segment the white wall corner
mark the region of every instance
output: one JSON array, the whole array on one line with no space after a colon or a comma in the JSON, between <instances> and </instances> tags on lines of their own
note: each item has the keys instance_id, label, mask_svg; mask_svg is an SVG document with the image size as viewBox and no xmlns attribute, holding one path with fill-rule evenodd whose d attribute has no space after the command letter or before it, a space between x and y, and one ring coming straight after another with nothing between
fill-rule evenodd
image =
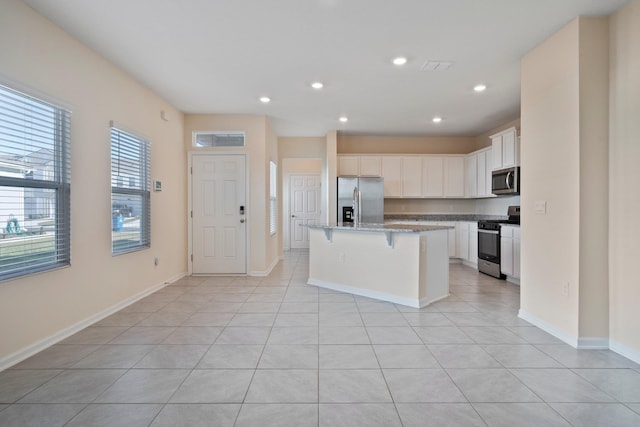
<instances>
[{"instance_id":1,"label":"white wall corner","mask_svg":"<svg viewBox=\"0 0 640 427\"><path fill-rule=\"evenodd\" d=\"M518 317L530 323L535 326L559 339L575 348L578 348L578 337L568 334L558 329L554 326L539 318L521 309L520 309L518 313Z\"/></svg>"},{"instance_id":2,"label":"white wall corner","mask_svg":"<svg viewBox=\"0 0 640 427\"><path fill-rule=\"evenodd\" d=\"M255 271L250 271L248 272L248 276L257 277L266 277L268 276L283 257L276 257L271 264L266 270L262 271L254 270Z\"/></svg>"},{"instance_id":3,"label":"white wall corner","mask_svg":"<svg viewBox=\"0 0 640 427\"><path fill-rule=\"evenodd\" d=\"M87 327L92 325L155 292L186 276L187 272L182 272L168 279L122 301L68 327L52 335L7 356L0 360L0 372L32 356L65 339Z\"/></svg>"}]
</instances>

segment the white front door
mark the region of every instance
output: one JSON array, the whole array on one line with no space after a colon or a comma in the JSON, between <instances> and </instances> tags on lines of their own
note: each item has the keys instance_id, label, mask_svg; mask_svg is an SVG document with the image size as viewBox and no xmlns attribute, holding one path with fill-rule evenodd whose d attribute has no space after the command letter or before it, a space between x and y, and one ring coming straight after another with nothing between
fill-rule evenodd
<instances>
[{"instance_id":1,"label":"white front door","mask_svg":"<svg viewBox=\"0 0 640 427\"><path fill-rule=\"evenodd\" d=\"M309 237L308 228L303 225L316 224L320 222L320 175L314 174L312 175L291 175L290 180L290 209L291 219L290 224L291 248L309 248Z\"/></svg>"},{"instance_id":2,"label":"white front door","mask_svg":"<svg viewBox=\"0 0 640 427\"><path fill-rule=\"evenodd\" d=\"M241 274L246 273L246 194L245 155L226 155L198 154L192 156L192 274Z\"/></svg>"}]
</instances>

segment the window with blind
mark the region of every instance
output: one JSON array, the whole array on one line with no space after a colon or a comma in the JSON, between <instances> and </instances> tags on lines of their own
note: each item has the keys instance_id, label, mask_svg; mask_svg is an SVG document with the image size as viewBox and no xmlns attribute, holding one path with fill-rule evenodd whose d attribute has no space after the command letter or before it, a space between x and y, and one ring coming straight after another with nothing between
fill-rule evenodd
<instances>
[{"instance_id":1,"label":"window with blind","mask_svg":"<svg viewBox=\"0 0 640 427\"><path fill-rule=\"evenodd\" d=\"M70 112L60 107L4 86L0 85L0 281L70 265Z\"/></svg>"},{"instance_id":2,"label":"window with blind","mask_svg":"<svg viewBox=\"0 0 640 427\"><path fill-rule=\"evenodd\" d=\"M112 253L116 255L150 247L150 145L149 141L121 129L112 123L111 128L111 161L112 239Z\"/></svg>"},{"instance_id":3,"label":"window with blind","mask_svg":"<svg viewBox=\"0 0 640 427\"><path fill-rule=\"evenodd\" d=\"M270 235L276 234L277 230L277 165L272 161L270 161Z\"/></svg>"}]
</instances>

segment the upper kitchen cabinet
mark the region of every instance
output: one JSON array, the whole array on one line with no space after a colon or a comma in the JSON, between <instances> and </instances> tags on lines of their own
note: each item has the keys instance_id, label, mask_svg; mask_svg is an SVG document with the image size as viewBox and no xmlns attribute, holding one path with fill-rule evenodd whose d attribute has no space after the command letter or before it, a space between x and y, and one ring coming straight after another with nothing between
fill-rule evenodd
<instances>
[{"instance_id":1,"label":"upper kitchen cabinet","mask_svg":"<svg viewBox=\"0 0 640 427\"><path fill-rule=\"evenodd\" d=\"M382 158L379 156L361 156L359 160L360 160L360 171L359 175L366 177L378 177L382 176Z\"/></svg>"},{"instance_id":2,"label":"upper kitchen cabinet","mask_svg":"<svg viewBox=\"0 0 640 427\"><path fill-rule=\"evenodd\" d=\"M384 156L382 159L382 176L384 179L384 197L402 197L402 182L403 178L402 161L402 157L396 156Z\"/></svg>"},{"instance_id":3,"label":"upper kitchen cabinet","mask_svg":"<svg viewBox=\"0 0 640 427\"><path fill-rule=\"evenodd\" d=\"M484 149L471 153L466 156L465 163L466 174L465 175L465 197L470 198L496 197L491 192L491 178L493 166L492 146Z\"/></svg>"},{"instance_id":4,"label":"upper kitchen cabinet","mask_svg":"<svg viewBox=\"0 0 640 427\"><path fill-rule=\"evenodd\" d=\"M516 128L513 127L491 136L493 156L493 162L492 169L496 170L515 166L519 166L519 137L518 139Z\"/></svg>"},{"instance_id":5,"label":"upper kitchen cabinet","mask_svg":"<svg viewBox=\"0 0 640 427\"><path fill-rule=\"evenodd\" d=\"M424 157L423 160L422 183L423 197L444 197L444 158L440 157Z\"/></svg>"},{"instance_id":6,"label":"upper kitchen cabinet","mask_svg":"<svg viewBox=\"0 0 640 427\"><path fill-rule=\"evenodd\" d=\"M417 198L422 197L423 192L422 187L423 161L422 157L417 156L403 157L402 172L402 197Z\"/></svg>"},{"instance_id":7,"label":"upper kitchen cabinet","mask_svg":"<svg viewBox=\"0 0 640 427\"><path fill-rule=\"evenodd\" d=\"M454 197L459 198L464 197L465 160L464 156L452 156L450 157L445 157L444 194L445 197Z\"/></svg>"},{"instance_id":8,"label":"upper kitchen cabinet","mask_svg":"<svg viewBox=\"0 0 640 427\"><path fill-rule=\"evenodd\" d=\"M359 156L338 156L338 176L359 176Z\"/></svg>"},{"instance_id":9,"label":"upper kitchen cabinet","mask_svg":"<svg viewBox=\"0 0 640 427\"><path fill-rule=\"evenodd\" d=\"M338 158L338 176L356 176L377 177L381 176L381 156L363 156L341 155Z\"/></svg>"}]
</instances>

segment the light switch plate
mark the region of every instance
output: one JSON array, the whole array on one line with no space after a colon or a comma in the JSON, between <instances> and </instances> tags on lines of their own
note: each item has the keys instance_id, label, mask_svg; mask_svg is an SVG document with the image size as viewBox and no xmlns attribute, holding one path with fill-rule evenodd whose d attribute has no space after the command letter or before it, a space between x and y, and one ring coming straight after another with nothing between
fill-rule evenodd
<instances>
[{"instance_id":1,"label":"light switch plate","mask_svg":"<svg viewBox=\"0 0 640 427\"><path fill-rule=\"evenodd\" d=\"M546 214L546 201L535 201L534 203L534 207L535 213L540 214Z\"/></svg>"}]
</instances>

